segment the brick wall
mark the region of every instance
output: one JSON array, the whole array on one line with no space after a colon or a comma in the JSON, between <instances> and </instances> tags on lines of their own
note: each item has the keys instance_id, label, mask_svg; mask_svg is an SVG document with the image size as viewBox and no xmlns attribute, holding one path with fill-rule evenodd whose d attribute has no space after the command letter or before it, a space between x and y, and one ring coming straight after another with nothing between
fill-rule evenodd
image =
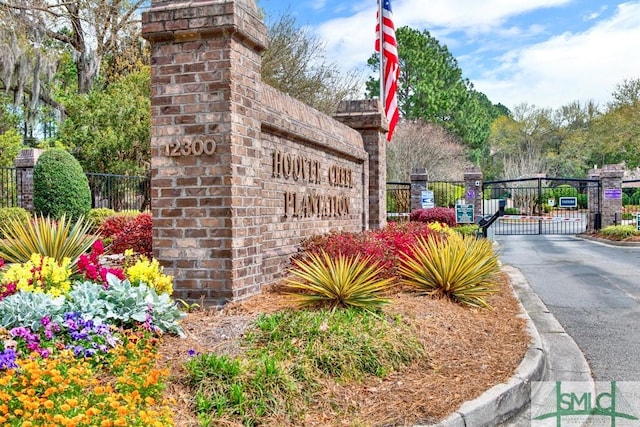
<instances>
[{"instance_id":1,"label":"brick wall","mask_svg":"<svg viewBox=\"0 0 640 427\"><path fill-rule=\"evenodd\" d=\"M304 238L334 230L355 231L383 225L385 172L384 143L381 136L386 127L377 100L343 104L337 121L260 82L260 59L266 43L266 30L253 1L196 0L188 3L154 1L150 10L143 14L143 34L152 44L152 202L154 255L174 278L175 296L190 299L204 298L217 305L241 299L259 292L261 286L273 283L284 275L290 258ZM376 212L370 221L369 211Z\"/></svg>"}]
</instances>

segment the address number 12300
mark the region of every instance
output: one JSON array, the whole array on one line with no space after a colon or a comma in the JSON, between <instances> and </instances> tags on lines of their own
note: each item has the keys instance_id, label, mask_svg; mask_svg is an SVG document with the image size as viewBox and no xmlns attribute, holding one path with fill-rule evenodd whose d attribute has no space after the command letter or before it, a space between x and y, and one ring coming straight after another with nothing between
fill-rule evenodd
<instances>
[{"instance_id":1,"label":"address number 12300","mask_svg":"<svg viewBox=\"0 0 640 427\"><path fill-rule=\"evenodd\" d=\"M214 154L216 148L216 144L214 140L209 138L205 139L193 138L195 139L170 142L166 143L165 148L165 156L191 156L210 155Z\"/></svg>"}]
</instances>

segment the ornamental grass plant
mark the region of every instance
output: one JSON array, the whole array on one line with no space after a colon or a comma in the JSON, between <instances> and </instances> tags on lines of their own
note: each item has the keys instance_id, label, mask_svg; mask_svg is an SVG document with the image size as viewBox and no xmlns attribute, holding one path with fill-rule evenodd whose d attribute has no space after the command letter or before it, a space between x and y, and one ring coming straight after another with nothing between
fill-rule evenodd
<instances>
[{"instance_id":1,"label":"ornamental grass plant","mask_svg":"<svg viewBox=\"0 0 640 427\"><path fill-rule=\"evenodd\" d=\"M332 257L322 250L319 254L312 253L302 259L295 260L293 268L288 271L293 275L285 280L289 295L302 307L311 306L327 306L331 308L342 307L356 307L373 310L389 302L382 296L392 284L394 279L380 277L383 269L380 265L372 261L370 257L363 257L359 254L352 256L346 256L341 254L336 257Z\"/></svg>"},{"instance_id":2,"label":"ornamental grass plant","mask_svg":"<svg viewBox=\"0 0 640 427\"><path fill-rule=\"evenodd\" d=\"M0 225L1 230L5 237L0 243L0 257L7 263L25 263L29 261L33 254L39 254L44 257L49 257L61 264L67 257L70 261L70 267L74 273L77 271L76 267L79 257L90 249L94 242L98 240L98 236L89 233L91 225L81 217L74 221L63 216L58 220L41 216L34 217L31 221L23 222L12 218L6 223Z\"/></svg>"},{"instance_id":3,"label":"ornamental grass plant","mask_svg":"<svg viewBox=\"0 0 640 427\"><path fill-rule=\"evenodd\" d=\"M492 241L454 233L449 235L446 239L425 238L419 238L415 246L402 258L399 270L402 276L402 283L431 296L440 297L446 297L466 305L478 307L490 308L486 297L496 292L494 281L495 276L499 271L498 258L493 249Z\"/></svg>"}]
</instances>

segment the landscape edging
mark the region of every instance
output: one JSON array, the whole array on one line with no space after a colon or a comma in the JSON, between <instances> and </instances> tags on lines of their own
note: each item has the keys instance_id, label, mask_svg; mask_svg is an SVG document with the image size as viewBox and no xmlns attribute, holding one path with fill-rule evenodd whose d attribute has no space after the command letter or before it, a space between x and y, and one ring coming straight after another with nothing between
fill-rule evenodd
<instances>
[{"instance_id":1,"label":"landscape edging","mask_svg":"<svg viewBox=\"0 0 640 427\"><path fill-rule=\"evenodd\" d=\"M524 277L517 269L508 266L502 268L509 276L513 285L513 291L521 306L521 316L526 319L528 331L531 336L531 342L513 377L506 382L498 384L489 389L477 398L462 404L456 411L439 423L428 425L416 425L413 427L442 427L493 426L508 419L519 412L529 404L531 393L531 382L542 380L546 369L546 353L543 346L541 337L525 306L527 298L523 298L525 292L533 292L528 286Z\"/></svg>"}]
</instances>

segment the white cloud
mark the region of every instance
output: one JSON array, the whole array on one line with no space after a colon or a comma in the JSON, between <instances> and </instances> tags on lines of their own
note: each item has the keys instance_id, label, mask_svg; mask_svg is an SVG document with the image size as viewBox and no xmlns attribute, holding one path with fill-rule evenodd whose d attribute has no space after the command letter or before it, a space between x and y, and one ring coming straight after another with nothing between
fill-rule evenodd
<instances>
[{"instance_id":1,"label":"white cloud","mask_svg":"<svg viewBox=\"0 0 640 427\"><path fill-rule=\"evenodd\" d=\"M466 77L470 78L478 90L484 93L495 103L501 103L510 108L525 101L538 106L556 108L576 100L584 102L592 100L602 105L609 101L616 84L626 78L640 78L640 57L637 53L640 39L640 0L635 0L619 4L615 14L606 20L601 17L608 6L600 7L587 21L593 26L581 33L566 33L540 39L551 33L547 22L527 22L521 19L517 25L510 19L543 9L565 6L572 0L431 0L392 0L395 25L428 30L451 49L478 44L458 58ZM363 68L373 51L376 7L374 2L367 0L348 4L353 12L351 16L330 20L314 28L319 37L326 42L328 58L346 69Z\"/></svg>"},{"instance_id":2,"label":"white cloud","mask_svg":"<svg viewBox=\"0 0 640 427\"><path fill-rule=\"evenodd\" d=\"M543 42L520 50L507 52L504 56L502 65L493 76L489 76L485 79L474 80L476 88L485 93L493 102L500 102L511 108L519 103L526 102L539 106L556 108L576 100L584 102L592 100L603 106L611 99L611 93L622 79L640 78L640 56L636 54L640 37L640 2L620 4L616 14L610 19L597 24L584 33L576 34L566 33Z\"/></svg>"}]
</instances>

